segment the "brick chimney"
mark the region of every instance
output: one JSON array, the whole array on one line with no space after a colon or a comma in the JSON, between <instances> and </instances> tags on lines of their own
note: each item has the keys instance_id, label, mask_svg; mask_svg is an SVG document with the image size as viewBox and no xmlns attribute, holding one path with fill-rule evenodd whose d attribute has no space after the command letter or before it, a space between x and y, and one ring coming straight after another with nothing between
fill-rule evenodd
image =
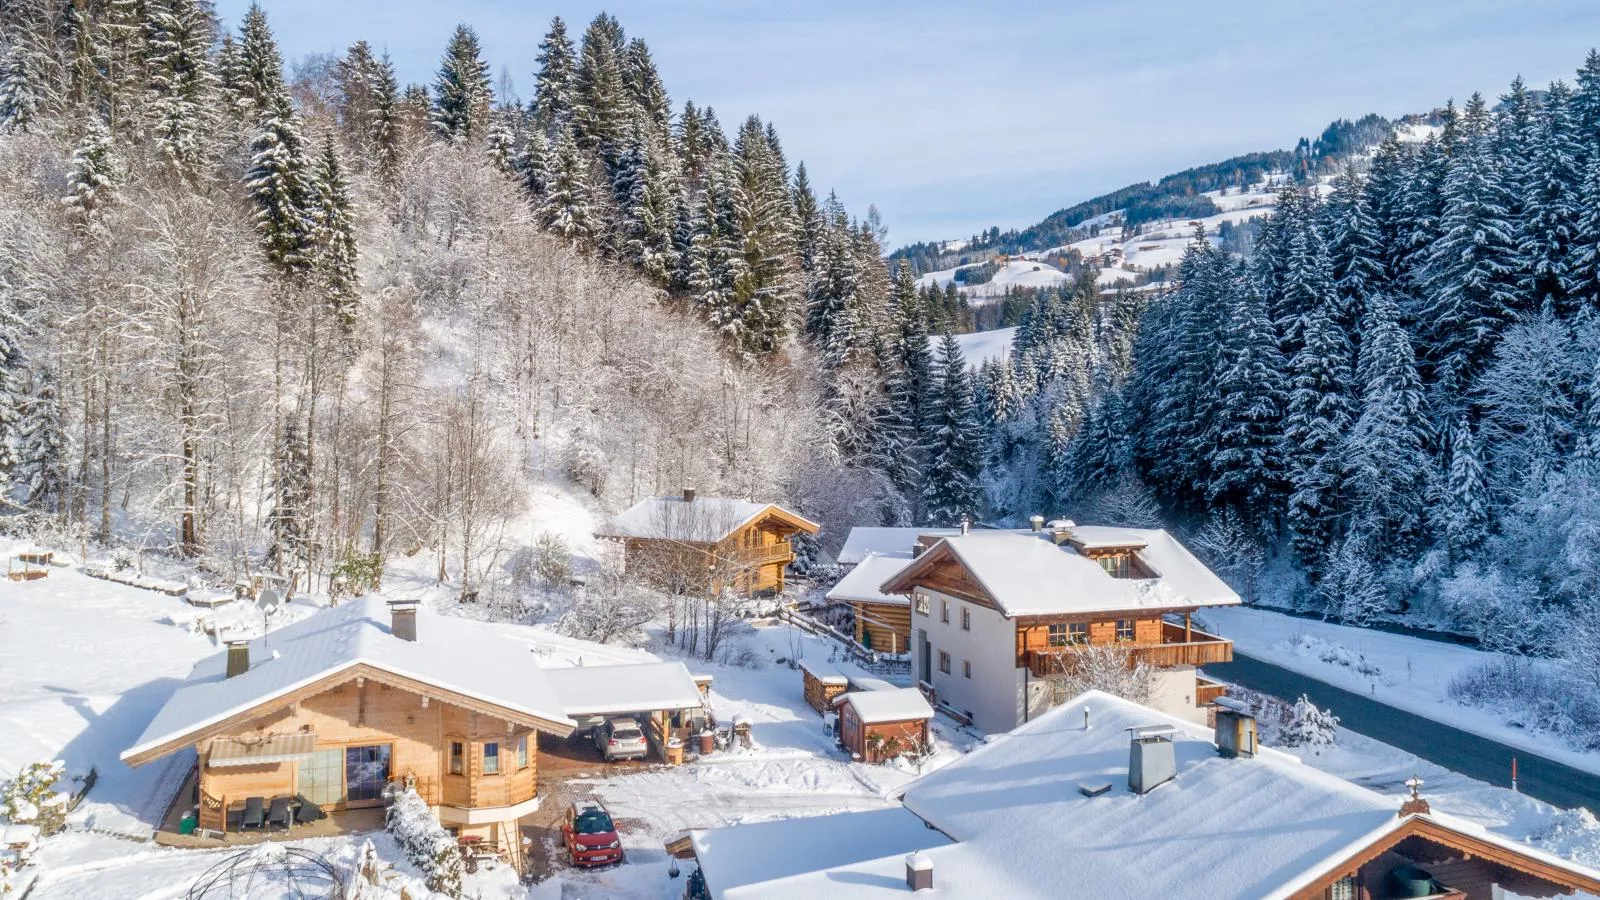
<instances>
[{"instance_id":1,"label":"brick chimney","mask_svg":"<svg viewBox=\"0 0 1600 900\"><path fill-rule=\"evenodd\" d=\"M917 851L908 855L905 859L907 886L914 892L933 889L933 863L924 853Z\"/></svg>"},{"instance_id":2,"label":"brick chimney","mask_svg":"<svg viewBox=\"0 0 1600 900\"><path fill-rule=\"evenodd\" d=\"M231 678L249 671L250 665L249 640L241 638L233 638L225 641L227 649L226 670L226 678Z\"/></svg>"},{"instance_id":3,"label":"brick chimney","mask_svg":"<svg viewBox=\"0 0 1600 900\"><path fill-rule=\"evenodd\" d=\"M388 603L391 610L391 632L394 636L403 640L414 642L417 640L417 602L412 600L395 600Z\"/></svg>"},{"instance_id":4,"label":"brick chimney","mask_svg":"<svg viewBox=\"0 0 1600 900\"><path fill-rule=\"evenodd\" d=\"M696 490L692 488L684 488L682 491L682 501L686 503L691 503L695 501L696 497Z\"/></svg>"}]
</instances>

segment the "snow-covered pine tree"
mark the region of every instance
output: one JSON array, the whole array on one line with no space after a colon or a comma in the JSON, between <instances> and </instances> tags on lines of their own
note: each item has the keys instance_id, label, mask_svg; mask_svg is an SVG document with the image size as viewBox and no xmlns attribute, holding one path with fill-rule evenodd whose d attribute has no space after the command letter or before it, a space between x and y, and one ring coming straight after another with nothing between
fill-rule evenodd
<instances>
[{"instance_id":1,"label":"snow-covered pine tree","mask_svg":"<svg viewBox=\"0 0 1600 900\"><path fill-rule=\"evenodd\" d=\"M41 93L42 88L35 77L28 48L20 41L11 45L0 60L0 132L25 132L30 128L44 103Z\"/></svg>"},{"instance_id":2,"label":"snow-covered pine tree","mask_svg":"<svg viewBox=\"0 0 1600 900\"><path fill-rule=\"evenodd\" d=\"M543 200L538 209L539 218L544 228L560 237L573 248L586 251L592 248L599 231L588 161L578 147L570 127L559 129L545 154L542 180L544 191Z\"/></svg>"},{"instance_id":3,"label":"snow-covered pine tree","mask_svg":"<svg viewBox=\"0 0 1600 900\"><path fill-rule=\"evenodd\" d=\"M825 224L817 198L811 186L805 166L803 162L797 167L791 193L794 210L795 234L795 252L801 272L808 279L815 270Z\"/></svg>"},{"instance_id":4,"label":"snow-covered pine tree","mask_svg":"<svg viewBox=\"0 0 1600 900\"><path fill-rule=\"evenodd\" d=\"M576 68L575 48L568 36L564 21L558 16L552 19L551 28L540 43L537 59L539 69L536 78L534 109L536 119L548 133L558 131L572 124L574 113L574 88Z\"/></svg>"},{"instance_id":5,"label":"snow-covered pine tree","mask_svg":"<svg viewBox=\"0 0 1600 900\"><path fill-rule=\"evenodd\" d=\"M1367 298L1383 282L1384 270L1377 226L1360 177L1351 165L1333 181L1333 190L1323 208L1326 238L1334 288L1341 299L1342 311L1341 326L1353 331L1364 315Z\"/></svg>"},{"instance_id":6,"label":"snow-covered pine tree","mask_svg":"<svg viewBox=\"0 0 1600 900\"><path fill-rule=\"evenodd\" d=\"M1570 308L1568 297L1573 285L1571 264L1580 210L1582 148L1572 123L1569 91L1560 81L1551 85L1538 111L1526 182L1517 195L1524 202L1517 237L1519 288L1527 308L1567 312Z\"/></svg>"},{"instance_id":7,"label":"snow-covered pine tree","mask_svg":"<svg viewBox=\"0 0 1600 900\"><path fill-rule=\"evenodd\" d=\"M1577 75L1575 92L1572 98L1572 115L1574 131L1579 137L1581 154L1580 163L1593 162L1596 152L1600 152L1600 51L1591 49Z\"/></svg>"},{"instance_id":8,"label":"snow-covered pine tree","mask_svg":"<svg viewBox=\"0 0 1600 900\"><path fill-rule=\"evenodd\" d=\"M493 110L489 115L488 130L486 141L486 154L494 168L503 174L512 175L516 173L517 147L517 128L522 115L521 105L504 105Z\"/></svg>"},{"instance_id":9,"label":"snow-covered pine tree","mask_svg":"<svg viewBox=\"0 0 1600 900\"><path fill-rule=\"evenodd\" d=\"M787 189L787 174L767 139L759 118L751 115L742 126L734 148L735 181L732 192L736 228L741 240L741 277L735 284L736 300L742 320L742 350L757 357L770 354L779 347L787 331L787 324L795 299L795 275L792 269L794 224Z\"/></svg>"},{"instance_id":10,"label":"snow-covered pine tree","mask_svg":"<svg viewBox=\"0 0 1600 900\"><path fill-rule=\"evenodd\" d=\"M17 476L20 462L17 451L17 438L27 400L27 361L22 344L24 323L11 309L9 300L0 295L0 500L4 500Z\"/></svg>"},{"instance_id":11,"label":"snow-covered pine tree","mask_svg":"<svg viewBox=\"0 0 1600 900\"><path fill-rule=\"evenodd\" d=\"M67 179L67 193L61 203L74 211L83 225L88 226L95 222L100 211L114 201L119 180L119 163L114 151L111 132L96 115L87 120L83 135L74 150Z\"/></svg>"},{"instance_id":12,"label":"snow-covered pine tree","mask_svg":"<svg viewBox=\"0 0 1600 900\"><path fill-rule=\"evenodd\" d=\"M53 514L61 511L67 482L67 462L68 444L63 424L54 374L47 369L40 368L33 373L29 393L22 407L16 429L16 468L12 481L23 490L22 504L32 512Z\"/></svg>"},{"instance_id":13,"label":"snow-covered pine tree","mask_svg":"<svg viewBox=\"0 0 1600 900\"><path fill-rule=\"evenodd\" d=\"M548 153L548 141L544 128L535 122L532 127L527 129L515 161L515 168L518 179L525 193L534 203L536 208L541 204L545 194L545 166Z\"/></svg>"},{"instance_id":14,"label":"snow-covered pine tree","mask_svg":"<svg viewBox=\"0 0 1600 900\"><path fill-rule=\"evenodd\" d=\"M693 305L730 347L744 347L744 317L738 295L738 287L743 277L742 239L738 231L735 201L736 177L732 162L724 156L708 170L690 208L691 236L682 260L687 288Z\"/></svg>"},{"instance_id":15,"label":"snow-covered pine tree","mask_svg":"<svg viewBox=\"0 0 1600 900\"><path fill-rule=\"evenodd\" d=\"M1494 337L1523 304L1514 288L1515 260L1513 233L1499 179L1498 161L1487 133L1487 115L1482 97L1474 94L1463 115L1459 150L1448 159L1447 174L1441 188L1443 207L1439 223L1439 238L1429 246L1424 302L1417 319L1424 327L1423 355L1428 365L1436 401L1430 405L1442 422L1453 421L1460 412L1470 382L1488 358Z\"/></svg>"},{"instance_id":16,"label":"snow-covered pine tree","mask_svg":"<svg viewBox=\"0 0 1600 900\"><path fill-rule=\"evenodd\" d=\"M167 160L181 173L193 177L211 153L212 110L219 85L209 54L215 36L212 16L198 0L156 0L148 6L146 70L148 74L147 111L150 131Z\"/></svg>"},{"instance_id":17,"label":"snow-covered pine tree","mask_svg":"<svg viewBox=\"0 0 1600 900\"><path fill-rule=\"evenodd\" d=\"M635 108L635 117L640 119L645 126L657 133L665 135L669 132L671 124L671 108L670 99L646 43L642 39L634 38L628 44L622 60L623 82L629 98Z\"/></svg>"},{"instance_id":18,"label":"snow-covered pine tree","mask_svg":"<svg viewBox=\"0 0 1600 900\"><path fill-rule=\"evenodd\" d=\"M240 107L238 114L242 121L255 123L277 115L278 98L287 97L282 58L264 12L257 3L252 3L241 24L238 52L237 101Z\"/></svg>"},{"instance_id":19,"label":"snow-covered pine tree","mask_svg":"<svg viewBox=\"0 0 1600 900\"><path fill-rule=\"evenodd\" d=\"M1337 327L1338 299L1331 296L1301 318L1302 347L1290 362L1290 387L1283 434L1285 460L1290 492L1287 516L1293 547L1304 565L1314 573L1336 532L1341 464L1338 451L1352 421L1352 371L1348 336Z\"/></svg>"},{"instance_id":20,"label":"snow-covered pine tree","mask_svg":"<svg viewBox=\"0 0 1600 900\"><path fill-rule=\"evenodd\" d=\"M811 281L806 308L806 333L821 354L824 369L833 369L844 365L866 344L861 311L859 262L853 250L853 231L843 207L835 194L830 195L822 215L828 222L820 243L816 271Z\"/></svg>"},{"instance_id":21,"label":"snow-covered pine tree","mask_svg":"<svg viewBox=\"0 0 1600 900\"><path fill-rule=\"evenodd\" d=\"M622 31L613 17L601 12L585 31L574 77L574 133L579 147L598 156L611 170L626 140L631 122L631 104L624 83L617 41Z\"/></svg>"},{"instance_id":22,"label":"snow-covered pine tree","mask_svg":"<svg viewBox=\"0 0 1600 900\"><path fill-rule=\"evenodd\" d=\"M402 124L401 120L400 91L392 62L386 53L381 57L372 73L371 86L372 117L370 127L370 139L373 170L383 184L394 184L399 168L399 152Z\"/></svg>"},{"instance_id":23,"label":"snow-covered pine tree","mask_svg":"<svg viewBox=\"0 0 1600 900\"><path fill-rule=\"evenodd\" d=\"M922 495L924 524L949 526L965 521L976 521L981 510L982 492L982 455L975 413L972 382L961 347L952 334L946 333L940 343L934 366L934 388L930 403L930 448Z\"/></svg>"},{"instance_id":24,"label":"snow-covered pine tree","mask_svg":"<svg viewBox=\"0 0 1600 900\"><path fill-rule=\"evenodd\" d=\"M1427 455L1428 438L1421 386L1409 337L1400 324L1398 308L1388 293L1380 291L1369 297L1367 311L1361 323L1363 337L1356 373L1360 394L1360 413L1344 442L1342 471L1349 498L1346 509L1353 519L1352 528L1359 530L1386 553L1410 551L1420 536L1429 462Z\"/></svg>"},{"instance_id":25,"label":"snow-covered pine tree","mask_svg":"<svg viewBox=\"0 0 1600 900\"><path fill-rule=\"evenodd\" d=\"M314 190L312 242L315 248L315 272L323 297L343 336L349 337L355 328L360 291L356 266L358 254L350 193L336 146L331 136L325 136L313 177Z\"/></svg>"},{"instance_id":26,"label":"snow-covered pine tree","mask_svg":"<svg viewBox=\"0 0 1600 900\"><path fill-rule=\"evenodd\" d=\"M436 132L450 142L468 144L486 139L493 95L488 65L482 58L478 39L474 29L459 23L448 43L435 79L432 93L433 105L431 121Z\"/></svg>"},{"instance_id":27,"label":"snow-covered pine tree","mask_svg":"<svg viewBox=\"0 0 1600 900\"><path fill-rule=\"evenodd\" d=\"M1476 440L1466 419L1461 417L1452 432L1449 451L1443 519L1447 546L1453 558L1458 561L1466 560L1482 545L1487 536L1490 519L1486 479Z\"/></svg>"},{"instance_id":28,"label":"snow-covered pine tree","mask_svg":"<svg viewBox=\"0 0 1600 900\"><path fill-rule=\"evenodd\" d=\"M311 249L313 223L310 213L312 199L302 138L287 95L281 93L269 103L251 141L252 161L245 175L246 187L255 207L255 222L268 261L279 274L290 276L301 274L312 264Z\"/></svg>"},{"instance_id":29,"label":"snow-covered pine tree","mask_svg":"<svg viewBox=\"0 0 1600 900\"><path fill-rule=\"evenodd\" d=\"M639 267L652 282L664 287L670 283L678 263L674 234L678 213L676 206L679 193L673 168L675 160L666 144L665 132L636 129L625 156L627 162L619 170L619 178L626 174L627 193L620 196L622 245L621 257Z\"/></svg>"},{"instance_id":30,"label":"snow-covered pine tree","mask_svg":"<svg viewBox=\"0 0 1600 900\"><path fill-rule=\"evenodd\" d=\"M268 560L278 572L282 573L303 565L309 560L310 546L312 474L305 441L297 423L291 418L284 421L274 459L273 504L267 519L271 542L268 551Z\"/></svg>"},{"instance_id":31,"label":"snow-covered pine tree","mask_svg":"<svg viewBox=\"0 0 1600 900\"><path fill-rule=\"evenodd\" d=\"M1216 442L1210 451L1207 503L1231 507L1252 527L1262 532L1271 524L1284 479L1279 431L1286 401L1285 366L1267 310L1267 304L1247 273L1236 269L1229 286L1229 305L1220 335L1222 346L1217 360L1215 423Z\"/></svg>"},{"instance_id":32,"label":"snow-covered pine tree","mask_svg":"<svg viewBox=\"0 0 1600 900\"><path fill-rule=\"evenodd\" d=\"M885 409L882 430L885 445L879 453L885 470L896 487L909 502L912 521L920 521L921 477L931 439L929 432L930 395L932 390L933 368L926 316L917 295L915 278L908 263L903 261L896 267L891 298L894 330L889 343L890 354L884 388Z\"/></svg>"}]
</instances>

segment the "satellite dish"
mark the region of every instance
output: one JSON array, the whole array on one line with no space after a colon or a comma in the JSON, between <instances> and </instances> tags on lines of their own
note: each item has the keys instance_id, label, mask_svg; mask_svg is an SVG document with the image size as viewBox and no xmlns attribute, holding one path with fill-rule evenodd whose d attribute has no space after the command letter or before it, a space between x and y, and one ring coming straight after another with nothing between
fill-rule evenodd
<instances>
[{"instance_id":1,"label":"satellite dish","mask_svg":"<svg viewBox=\"0 0 1600 900\"><path fill-rule=\"evenodd\" d=\"M257 594L257 604L263 611L267 611L277 607L282 604L282 595L279 590L272 588L264 588Z\"/></svg>"}]
</instances>

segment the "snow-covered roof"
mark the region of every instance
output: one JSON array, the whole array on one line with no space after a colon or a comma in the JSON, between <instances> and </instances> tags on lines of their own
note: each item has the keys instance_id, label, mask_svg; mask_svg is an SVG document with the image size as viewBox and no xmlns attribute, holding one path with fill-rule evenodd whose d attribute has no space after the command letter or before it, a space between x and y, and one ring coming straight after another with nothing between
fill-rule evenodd
<instances>
[{"instance_id":1,"label":"snow-covered roof","mask_svg":"<svg viewBox=\"0 0 1600 900\"><path fill-rule=\"evenodd\" d=\"M1074 525L1070 528L1071 542L1085 549L1145 548L1148 544L1147 530L1102 526L1084 526Z\"/></svg>"},{"instance_id":2,"label":"snow-covered roof","mask_svg":"<svg viewBox=\"0 0 1600 900\"><path fill-rule=\"evenodd\" d=\"M676 540L694 543L713 543L721 540L741 527L771 511L807 525L806 531L814 533L818 526L796 513L778 505L729 498L701 497L686 501L680 494L644 499L614 517L599 533L603 536Z\"/></svg>"},{"instance_id":3,"label":"snow-covered roof","mask_svg":"<svg viewBox=\"0 0 1600 900\"><path fill-rule=\"evenodd\" d=\"M560 701L567 717L604 715L664 710L691 709L702 705L703 698L691 674L682 662L649 663L556 668L544 670L544 676Z\"/></svg>"},{"instance_id":4,"label":"snow-covered roof","mask_svg":"<svg viewBox=\"0 0 1600 900\"><path fill-rule=\"evenodd\" d=\"M840 815L794 818L691 832L696 859L713 897L734 896L762 896L758 890L748 894L737 889L823 868L830 868L887 855L898 857L906 853L949 844L950 840L901 807ZM825 893L809 900L831 896Z\"/></svg>"},{"instance_id":5,"label":"snow-covered roof","mask_svg":"<svg viewBox=\"0 0 1600 900\"><path fill-rule=\"evenodd\" d=\"M835 706L846 702L855 709L860 720L867 724L908 721L933 718L934 711L917 688L893 688L885 690L861 690L849 692L835 699Z\"/></svg>"},{"instance_id":6,"label":"snow-covered roof","mask_svg":"<svg viewBox=\"0 0 1600 900\"><path fill-rule=\"evenodd\" d=\"M1059 897L1068 857L1073 897L1259 898L1282 895L1308 871L1340 860L1353 843L1397 822L1398 802L1302 764L1293 757L1267 749L1253 759L1222 759L1203 727L1103 693L1089 692L910 784L903 793L904 807L958 843L923 850L933 867L934 896ZM905 896L903 855L884 853L874 858L748 885L728 898L760 897L766 900L860 900ZM1127 788L1128 727L1162 725L1174 730L1178 777L1140 797ZM853 813L832 815L818 833L845 828ZM1086 798L1079 784L1110 783L1108 793ZM1083 727L1083 709L1090 710L1090 728Z\"/></svg>"},{"instance_id":7,"label":"snow-covered roof","mask_svg":"<svg viewBox=\"0 0 1600 900\"><path fill-rule=\"evenodd\" d=\"M836 559L840 565L857 565L870 553L885 555L896 553L910 553L914 547L918 536L924 534L944 536L958 534L960 530L952 528L947 529L906 527L856 526L852 527Z\"/></svg>"},{"instance_id":8,"label":"snow-covered roof","mask_svg":"<svg viewBox=\"0 0 1600 900\"><path fill-rule=\"evenodd\" d=\"M391 613L382 595L369 595L320 612L249 641L250 669L226 679L226 650L201 660L165 703L122 759L147 753L246 710L362 664L559 726L575 727L526 644L503 636L492 624L436 613L425 607L416 610L417 641L398 638L390 631Z\"/></svg>"},{"instance_id":9,"label":"snow-covered roof","mask_svg":"<svg viewBox=\"0 0 1600 900\"><path fill-rule=\"evenodd\" d=\"M1081 555L1070 544L1057 546L1048 532L981 531L947 537L918 559L928 559L941 547L947 547L1008 616L1089 613L1147 609L1152 610L1185 609L1239 604L1240 597L1163 529L1106 529L1117 533L1116 540L1142 539L1145 545L1134 553L1155 578L1114 578L1097 562ZM1074 535L1085 531L1103 539L1111 539L1109 535L1098 535L1093 528L1073 528Z\"/></svg>"},{"instance_id":10,"label":"snow-covered roof","mask_svg":"<svg viewBox=\"0 0 1600 900\"><path fill-rule=\"evenodd\" d=\"M912 554L908 551L891 553L868 552L824 597L831 602L866 602L904 606L910 602L904 594L884 594L879 588L912 561Z\"/></svg>"},{"instance_id":11,"label":"snow-covered roof","mask_svg":"<svg viewBox=\"0 0 1600 900\"><path fill-rule=\"evenodd\" d=\"M849 678L831 663L806 659L801 659L799 663L801 669L823 684L839 685L848 684Z\"/></svg>"}]
</instances>

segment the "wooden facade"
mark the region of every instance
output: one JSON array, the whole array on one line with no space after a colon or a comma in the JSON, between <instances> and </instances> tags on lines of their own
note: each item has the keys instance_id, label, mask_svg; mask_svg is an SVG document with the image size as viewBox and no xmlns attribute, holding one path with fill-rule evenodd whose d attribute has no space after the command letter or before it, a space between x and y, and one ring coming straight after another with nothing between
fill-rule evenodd
<instances>
[{"instance_id":1,"label":"wooden facade","mask_svg":"<svg viewBox=\"0 0 1600 900\"><path fill-rule=\"evenodd\" d=\"M917 745L925 744L928 739L928 719L919 719L864 723L852 704L847 700L838 704L839 714L838 734L841 746L855 758L870 764L881 763L907 752Z\"/></svg>"},{"instance_id":2,"label":"wooden facade","mask_svg":"<svg viewBox=\"0 0 1600 900\"><path fill-rule=\"evenodd\" d=\"M248 798L304 795L331 812L381 804L380 789L389 782L411 783L426 802L440 809L442 822L462 826L492 826L518 818L517 806L534 800L538 790L537 729L526 722L503 718L370 677L355 675L312 686L244 719L205 732L194 744L199 757L200 827L226 833L230 828L229 811L237 812ZM272 741L295 735L315 735L313 753L289 761L225 766L211 757L223 741L249 746L270 746Z\"/></svg>"},{"instance_id":3,"label":"wooden facade","mask_svg":"<svg viewBox=\"0 0 1600 900\"><path fill-rule=\"evenodd\" d=\"M911 609L909 603L877 603L865 601L849 601L854 611L854 636L857 643L873 651L889 653L909 653L911 634Z\"/></svg>"},{"instance_id":4,"label":"wooden facade","mask_svg":"<svg viewBox=\"0 0 1600 900\"><path fill-rule=\"evenodd\" d=\"M1118 617L1114 613L1086 616L1031 617L1018 620L1018 667L1028 667L1034 676L1042 677L1063 671L1063 665L1070 665L1070 655L1080 644L1053 646L1049 643L1050 625L1083 625L1087 634L1087 646L1115 645L1128 650L1131 658L1157 668L1185 665L1201 666L1232 661L1232 645L1230 641L1188 626L1165 621L1161 616ZM1130 641L1118 639L1119 623L1131 624L1134 638Z\"/></svg>"},{"instance_id":5,"label":"wooden facade","mask_svg":"<svg viewBox=\"0 0 1600 900\"><path fill-rule=\"evenodd\" d=\"M819 713L825 714L832 710L835 698L848 691L848 679L842 674L826 672L818 668L802 664L803 690L805 701Z\"/></svg>"},{"instance_id":6,"label":"wooden facade","mask_svg":"<svg viewBox=\"0 0 1600 900\"><path fill-rule=\"evenodd\" d=\"M820 529L817 525L775 506L769 506L764 513L740 525L716 542L686 540L664 537L624 537L626 568L666 590L692 592L727 589L738 593L762 595L782 593L785 586L785 569L795 559L791 538L798 533L814 534Z\"/></svg>"}]
</instances>

